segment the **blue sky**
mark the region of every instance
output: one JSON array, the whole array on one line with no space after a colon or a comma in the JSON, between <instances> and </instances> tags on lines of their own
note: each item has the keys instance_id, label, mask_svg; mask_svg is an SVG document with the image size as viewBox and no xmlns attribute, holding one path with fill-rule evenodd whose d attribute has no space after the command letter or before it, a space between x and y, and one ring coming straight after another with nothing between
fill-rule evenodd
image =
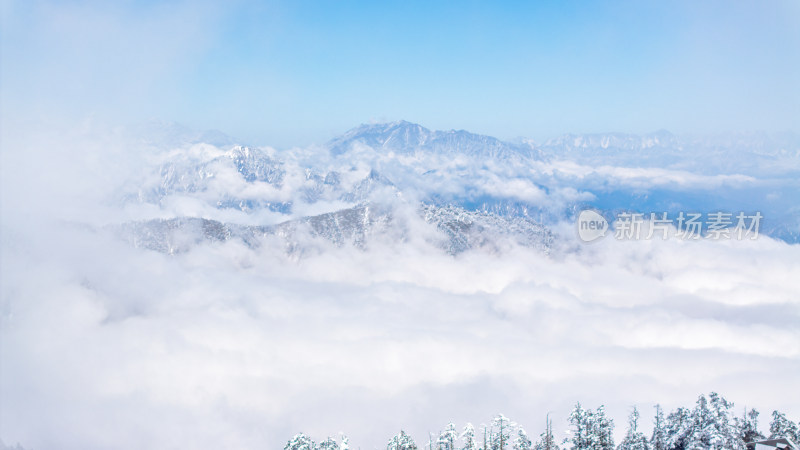
<instances>
[{"instance_id":1,"label":"blue sky","mask_svg":"<svg viewBox=\"0 0 800 450\"><path fill-rule=\"evenodd\" d=\"M461 128L505 138L520 136L540 138L571 132L671 130L680 133L711 133L742 130L798 131L800 107L800 5L796 2L389 2L84 2L28 2L8 0L3 1L2 54L2 109L4 120L86 118L113 123L128 123L155 118L180 122L194 127L219 129L257 144L288 146L321 142L361 122L407 119L437 129Z\"/></svg>"}]
</instances>

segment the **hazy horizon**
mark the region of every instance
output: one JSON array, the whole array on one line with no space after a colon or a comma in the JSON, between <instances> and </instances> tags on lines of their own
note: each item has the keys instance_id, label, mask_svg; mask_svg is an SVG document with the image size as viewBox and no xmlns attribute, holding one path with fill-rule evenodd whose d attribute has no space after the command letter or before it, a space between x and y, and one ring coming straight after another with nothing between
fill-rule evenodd
<instances>
[{"instance_id":1,"label":"hazy horizon","mask_svg":"<svg viewBox=\"0 0 800 450\"><path fill-rule=\"evenodd\" d=\"M436 5L407 2L380 7L362 1L312 7L301 3L236 1L223 4L212 2L26 2L4 0L2 39L3 117L42 117L52 121L94 119L117 125L155 118L180 122L197 129L218 129L260 145L302 146L323 141L359 123L407 120L435 129L462 129L506 139L522 136L539 139L565 133L620 132L641 133L661 129L679 133L714 134L740 130L799 131L800 115L800 61L800 13L796 1L771 2L769 8L754 3L702 2L639 3L566 2Z\"/></svg>"}]
</instances>

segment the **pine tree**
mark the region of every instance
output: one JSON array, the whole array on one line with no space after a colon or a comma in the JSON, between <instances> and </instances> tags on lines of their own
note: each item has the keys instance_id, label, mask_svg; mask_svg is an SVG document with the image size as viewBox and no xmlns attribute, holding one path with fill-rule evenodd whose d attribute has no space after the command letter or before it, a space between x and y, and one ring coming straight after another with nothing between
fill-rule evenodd
<instances>
[{"instance_id":1,"label":"pine tree","mask_svg":"<svg viewBox=\"0 0 800 450\"><path fill-rule=\"evenodd\" d=\"M656 403L656 413L653 424L654 426L650 441L650 447L654 450L668 450L667 435L667 429L663 411L660 405Z\"/></svg>"},{"instance_id":2,"label":"pine tree","mask_svg":"<svg viewBox=\"0 0 800 450\"><path fill-rule=\"evenodd\" d=\"M388 442L387 446L387 450L417 450L417 446L413 439L402 430L401 430L399 434L395 436Z\"/></svg>"},{"instance_id":3,"label":"pine tree","mask_svg":"<svg viewBox=\"0 0 800 450\"><path fill-rule=\"evenodd\" d=\"M588 421L589 412L582 408L578 401L573 409L569 417L569 423L573 427L570 438L565 438L564 442L565 444L570 443L573 450L579 450L590 449L592 444L590 438L591 428L589 420Z\"/></svg>"},{"instance_id":4,"label":"pine tree","mask_svg":"<svg viewBox=\"0 0 800 450\"><path fill-rule=\"evenodd\" d=\"M668 415L666 425L667 448L671 450L685 450L689 448L689 443L693 430L693 426L692 413L686 408L680 407Z\"/></svg>"},{"instance_id":5,"label":"pine tree","mask_svg":"<svg viewBox=\"0 0 800 450\"><path fill-rule=\"evenodd\" d=\"M617 448L619 450L649 450L650 446L644 434L638 430L639 413L635 406L629 417L629 427L625 437L622 442Z\"/></svg>"},{"instance_id":6,"label":"pine tree","mask_svg":"<svg viewBox=\"0 0 800 450\"><path fill-rule=\"evenodd\" d=\"M546 430L541 434L538 442L534 445L533 450L560 450L559 446L556 443L554 436L552 432L552 423L548 415L546 418Z\"/></svg>"},{"instance_id":7,"label":"pine tree","mask_svg":"<svg viewBox=\"0 0 800 450\"><path fill-rule=\"evenodd\" d=\"M613 428L614 430L613 420L607 417L605 413L604 406L601 405L593 414L592 428L593 434L593 450L614 450L615 446L613 436Z\"/></svg>"},{"instance_id":8,"label":"pine tree","mask_svg":"<svg viewBox=\"0 0 800 450\"><path fill-rule=\"evenodd\" d=\"M758 427L758 410L745 408L741 417L734 417L731 413L734 404L712 391L708 396L700 395L692 409L679 407L665 418L661 406L657 404L652 435L649 440L638 428L640 414L635 406L629 416L629 425L624 438L616 450L745 450L746 444L764 438ZM453 423L449 423L436 439L431 433L428 445L429 450L560 450L552 431L552 424L548 413L545 430L534 445L524 429L501 414L495 417L489 426L483 425L483 446L477 446L474 426L468 423L460 436ZM614 422L606 414L602 405L595 410L582 408L577 402L569 416L570 431L563 442L569 450L615 450L613 439ZM330 436L317 444L309 437L300 432L287 442L283 450L349 450L348 438L342 434L340 443ZM779 411L773 411L769 431L770 439L785 438L800 442L800 423L794 423ZM417 450L417 445L411 437L402 431L388 441L387 450ZM463 440L462 447L457 446L459 437Z\"/></svg>"},{"instance_id":9,"label":"pine tree","mask_svg":"<svg viewBox=\"0 0 800 450\"><path fill-rule=\"evenodd\" d=\"M758 420L759 412L752 408L748 411L746 407L742 417L736 420L736 434L739 440L745 444L759 440L766 438L758 429Z\"/></svg>"},{"instance_id":10,"label":"pine tree","mask_svg":"<svg viewBox=\"0 0 800 450\"><path fill-rule=\"evenodd\" d=\"M715 392L709 394L710 409L712 414L712 421L713 427L711 431L711 440L712 448L716 449L737 450L745 450L745 445L738 437L735 422L731 420L731 410L734 404L728 401L723 397Z\"/></svg>"},{"instance_id":11,"label":"pine tree","mask_svg":"<svg viewBox=\"0 0 800 450\"><path fill-rule=\"evenodd\" d=\"M713 420L712 413L709 407L707 398L703 395L700 395L692 412L692 432L689 438L688 448L695 449L712 449L712 438Z\"/></svg>"},{"instance_id":12,"label":"pine tree","mask_svg":"<svg viewBox=\"0 0 800 450\"><path fill-rule=\"evenodd\" d=\"M316 446L312 439L302 433L299 433L289 440L283 450L315 450Z\"/></svg>"},{"instance_id":13,"label":"pine tree","mask_svg":"<svg viewBox=\"0 0 800 450\"><path fill-rule=\"evenodd\" d=\"M477 450L477 444L475 440L475 433L473 425L471 423L467 423L461 436L463 443L462 450Z\"/></svg>"},{"instance_id":14,"label":"pine tree","mask_svg":"<svg viewBox=\"0 0 800 450\"><path fill-rule=\"evenodd\" d=\"M790 420L783 414L775 410L772 414L772 420L770 424L770 439L783 438L787 438L796 442L800 437L800 433L798 433L798 426Z\"/></svg>"},{"instance_id":15,"label":"pine tree","mask_svg":"<svg viewBox=\"0 0 800 450\"><path fill-rule=\"evenodd\" d=\"M319 443L317 449L320 450L340 450L340 447L336 440L330 437Z\"/></svg>"},{"instance_id":16,"label":"pine tree","mask_svg":"<svg viewBox=\"0 0 800 450\"><path fill-rule=\"evenodd\" d=\"M531 450L532 444L526 433L522 427L519 427L517 435L514 443L513 450Z\"/></svg>"},{"instance_id":17,"label":"pine tree","mask_svg":"<svg viewBox=\"0 0 800 450\"><path fill-rule=\"evenodd\" d=\"M712 392L707 399L704 395L699 396L692 414L692 425L687 446L693 449L718 449L735 450L744 449L744 444L736 437L736 430L730 420L730 410L733 404L716 393Z\"/></svg>"},{"instance_id":18,"label":"pine tree","mask_svg":"<svg viewBox=\"0 0 800 450\"><path fill-rule=\"evenodd\" d=\"M605 415L605 411L603 406L598 407L596 411L584 410L578 402L570 415L569 421L573 428L572 437L563 441L572 445L571 449L578 450L590 449L593 450L613 450L615 447L613 439L613 421Z\"/></svg>"},{"instance_id":19,"label":"pine tree","mask_svg":"<svg viewBox=\"0 0 800 450\"><path fill-rule=\"evenodd\" d=\"M455 425L453 423L449 423L443 432L441 433L437 442L439 450L456 450L456 443L458 436Z\"/></svg>"},{"instance_id":20,"label":"pine tree","mask_svg":"<svg viewBox=\"0 0 800 450\"><path fill-rule=\"evenodd\" d=\"M501 414L500 414L493 419L492 430L490 436L490 448L493 450L506 450L509 446L509 444L515 424Z\"/></svg>"}]
</instances>

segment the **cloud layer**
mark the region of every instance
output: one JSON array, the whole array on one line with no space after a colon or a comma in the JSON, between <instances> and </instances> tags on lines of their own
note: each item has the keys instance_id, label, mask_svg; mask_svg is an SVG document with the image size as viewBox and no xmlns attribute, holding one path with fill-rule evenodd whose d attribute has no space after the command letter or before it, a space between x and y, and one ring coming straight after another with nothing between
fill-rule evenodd
<instances>
[{"instance_id":1,"label":"cloud layer","mask_svg":"<svg viewBox=\"0 0 800 450\"><path fill-rule=\"evenodd\" d=\"M621 434L629 408L637 404L646 418L650 405L659 402L667 409L692 404L698 394L715 390L743 406L800 416L800 405L792 396L800 364L800 247L762 236L756 241L618 241L608 238L589 245L578 244L573 223L553 223L557 243L549 255L508 242L497 251L478 248L451 256L429 242L445 238L410 208L394 211L408 232L373 236L366 250L316 239L303 254L286 254L283 240L267 237L255 249L237 240L202 244L174 256L133 248L97 226L145 217L216 214L220 220L280 221L288 216L274 211L271 216L214 208L201 196L223 190L297 199L311 178L289 171L280 186L243 184L237 175L219 167L211 191L166 202L119 207L120 186L152 168L151 154L115 135L88 128L5 139L3 151L0 333L0 439L30 448L280 448L290 436L302 431L317 438L347 432L354 447L379 448L403 426L419 441L448 422L481 424L500 411L538 435L548 411L562 437L569 409L578 400L590 408L605 403ZM432 191L507 190L560 204L578 201L588 193L564 186L545 189L503 166L480 167L457 161L430 176ZM382 156L366 152L354 170L340 170L345 185L370 179L374 166L403 183L418 165L389 165ZM285 166L301 168L303 158L326 159L308 149L295 151ZM206 152L212 160L222 153L216 148L197 144L180 153ZM338 207L333 197L318 205L301 202L303 209ZM688 182L716 187L718 178L687 178ZM396 198L396 191L384 185L381 196ZM613 177L627 169L610 168L603 176ZM646 179L646 172L632 171L635 182Z\"/></svg>"},{"instance_id":2,"label":"cloud layer","mask_svg":"<svg viewBox=\"0 0 800 450\"><path fill-rule=\"evenodd\" d=\"M269 243L255 251L236 242L199 247L175 257L129 248L112 238L81 229L59 226L21 230L6 226L3 233L2 439L36 448L246 447L278 447L295 432L303 431L319 437L344 431L362 448L378 446L402 425L420 438L449 420L481 422L500 411L533 428L549 410L563 426L572 402L606 403L620 425L629 406L691 404L696 393L719 390L743 406L782 409L795 417L800 411L789 395L800 366L800 280L800 248L763 238L753 242L602 242L573 254L549 256L519 248L499 257L476 251L453 257L419 247L393 244L375 245L367 252L345 247L294 260Z\"/></svg>"}]
</instances>

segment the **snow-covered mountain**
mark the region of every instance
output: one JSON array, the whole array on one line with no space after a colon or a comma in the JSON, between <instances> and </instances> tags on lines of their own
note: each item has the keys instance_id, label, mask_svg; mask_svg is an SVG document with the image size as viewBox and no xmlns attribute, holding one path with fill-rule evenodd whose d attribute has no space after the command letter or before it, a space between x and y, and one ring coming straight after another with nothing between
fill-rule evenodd
<instances>
[{"instance_id":1,"label":"snow-covered mountain","mask_svg":"<svg viewBox=\"0 0 800 450\"><path fill-rule=\"evenodd\" d=\"M627 133L567 134L533 145L540 153L554 159L572 161L587 165L609 165L613 166L670 168L708 174L753 173L780 175L800 170L800 136L789 133L770 135L763 133L735 133L712 136L678 136L666 130L638 135Z\"/></svg>"},{"instance_id":2,"label":"snow-covered mountain","mask_svg":"<svg viewBox=\"0 0 800 450\"><path fill-rule=\"evenodd\" d=\"M419 153L430 153L443 155L482 158L497 161L511 161L519 163L527 159L542 157L537 151L528 145L505 142L493 137L475 134L463 130L433 131L420 125L404 121L382 124L365 124L350 130L341 136L329 141L328 146L333 155L341 155L358 146L366 147L381 151L407 155Z\"/></svg>"},{"instance_id":3,"label":"snow-covered mountain","mask_svg":"<svg viewBox=\"0 0 800 450\"><path fill-rule=\"evenodd\" d=\"M365 204L355 207L267 226L252 226L233 224L202 218L184 217L133 222L112 226L111 230L134 246L169 254L186 252L198 245L236 240L251 248L259 248L265 239L277 238L289 254L301 252L315 244L308 239L319 239L339 247L347 245L365 250L374 236L386 241L401 242L408 239L411 229L406 220L398 220L390 208ZM429 235L428 243L453 255L474 249L482 249L495 252L502 251L504 246L519 245L548 253L553 243L552 233L540 224L527 219L506 217L450 206L423 205L416 211L419 218L439 231Z\"/></svg>"},{"instance_id":4,"label":"snow-covered mountain","mask_svg":"<svg viewBox=\"0 0 800 450\"><path fill-rule=\"evenodd\" d=\"M281 151L265 147L220 146L188 141L184 145L154 153L150 164L139 177L128 181L117 196L126 205L146 204L174 212L175 219L139 220L119 228L134 245L166 252L180 251L190 244L238 239L252 246L263 236L279 236L292 248L302 246L297 236L319 237L338 246L351 245L364 249L376 235L402 239L409 231L396 213L398 209L418 211L416 216L443 237L435 245L454 255L472 249L489 249L500 241L548 251L553 238L546 228L569 219L582 207L591 206L610 213L623 210L652 211L765 211L764 231L793 243L800 235L799 214L792 200L800 190L800 138L753 135L706 138L680 137L664 131L640 135L616 133L562 136L539 144L528 141L513 143L464 131L433 131L415 123L403 122L361 125L319 147ZM182 130L178 135L197 137Z\"/></svg>"},{"instance_id":5,"label":"snow-covered mountain","mask_svg":"<svg viewBox=\"0 0 800 450\"><path fill-rule=\"evenodd\" d=\"M623 133L593 134L567 134L544 142L541 147L557 151L570 150L584 151L601 149L605 150L614 149L618 150L639 151L656 148L680 149L682 145L681 141L673 134L665 130L659 131L642 135Z\"/></svg>"}]
</instances>

